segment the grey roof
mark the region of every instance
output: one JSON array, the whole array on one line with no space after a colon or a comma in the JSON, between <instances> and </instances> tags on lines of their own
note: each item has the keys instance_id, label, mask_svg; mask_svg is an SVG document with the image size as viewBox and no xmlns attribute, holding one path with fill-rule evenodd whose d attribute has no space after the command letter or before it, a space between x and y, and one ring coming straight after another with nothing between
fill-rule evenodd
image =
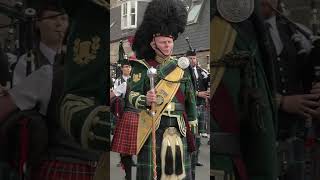
<instances>
[{"instance_id":1,"label":"grey roof","mask_svg":"<svg viewBox=\"0 0 320 180\"><path fill-rule=\"evenodd\" d=\"M204 2L200 13L197 22L193 24L188 25L184 33L180 35L180 36L175 42L174 54L182 54L186 52L189 48L189 47L184 37L189 37L192 47L199 51L208 50L209 48L210 12L210 0L204 0ZM121 29L121 16L120 14L121 10L121 6L117 6L119 7L112 8L110 12L110 24L115 23L111 28L110 33L110 42L114 42L128 37L134 35L136 29L129 30L123 31ZM138 1L138 26L140 25L145 10L148 2Z\"/></svg>"},{"instance_id":2,"label":"grey roof","mask_svg":"<svg viewBox=\"0 0 320 180\"><path fill-rule=\"evenodd\" d=\"M111 9L110 12L110 24L115 24L111 27L110 32L110 42L112 42L117 41L121 39L125 39L129 36L135 35L134 34L136 29L125 30L121 30L121 6L117 6L117 7ZM138 12L137 21L138 21L137 23L138 27L141 23L144 12L147 6L148 2L142 1L138 1L138 7L137 14Z\"/></svg>"},{"instance_id":3,"label":"grey roof","mask_svg":"<svg viewBox=\"0 0 320 180\"><path fill-rule=\"evenodd\" d=\"M179 36L179 37L175 42L174 54L180 54L187 53L185 52L190 49L185 38L188 37L193 48L197 49L197 51L199 51L208 50L210 46L209 44L210 36L210 1L208 0L204 0L204 2L198 18L198 21L194 24L188 25L186 28L185 32Z\"/></svg>"}]
</instances>

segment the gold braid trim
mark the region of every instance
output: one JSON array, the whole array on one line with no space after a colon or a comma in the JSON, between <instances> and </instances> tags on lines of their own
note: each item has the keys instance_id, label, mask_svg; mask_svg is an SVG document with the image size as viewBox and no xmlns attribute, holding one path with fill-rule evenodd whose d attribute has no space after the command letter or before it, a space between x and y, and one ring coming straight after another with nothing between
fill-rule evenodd
<instances>
[{"instance_id":1,"label":"gold braid trim","mask_svg":"<svg viewBox=\"0 0 320 180\"><path fill-rule=\"evenodd\" d=\"M71 94L67 94L64 98L62 102L62 105L60 109L60 120L62 127L70 136L71 134L71 122L73 118L73 115L77 113L94 105L94 101L88 98L83 97Z\"/></svg>"},{"instance_id":2,"label":"gold braid trim","mask_svg":"<svg viewBox=\"0 0 320 180\"><path fill-rule=\"evenodd\" d=\"M145 107L145 104L140 103L142 102L146 102L147 101L141 99L145 97L146 99L146 96L145 95L141 95L139 96L138 97L135 102L135 106L137 109L141 109L141 107Z\"/></svg>"},{"instance_id":3,"label":"gold braid trim","mask_svg":"<svg viewBox=\"0 0 320 180\"><path fill-rule=\"evenodd\" d=\"M81 145L85 148L89 148L89 140L93 140L96 139L102 141L106 141L107 143L108 139L106 137L108 136L107 131L107 127L105 137L98 136L94 134L94 133L90 131L94 126L94 125L99 123L99 124L107 126L108 124L103 121L101 121L99 116L98 115L99 112L107 112L107 107L105 106L97 106L95 109L90 112L83 124L81 132Z\"/></svg>"},{"instance_id":4,"label":"gold braid trim","mask_svg":"<svg viewBox=\"0 0 320 180\"><path fill-rule=\"evenodd\" d=\"M140 93L132 91L129 93L129 98L128 96L129 100L129 103L133 105L133 98L134 98L140 95Z\"/></svg>"}]
</instances>

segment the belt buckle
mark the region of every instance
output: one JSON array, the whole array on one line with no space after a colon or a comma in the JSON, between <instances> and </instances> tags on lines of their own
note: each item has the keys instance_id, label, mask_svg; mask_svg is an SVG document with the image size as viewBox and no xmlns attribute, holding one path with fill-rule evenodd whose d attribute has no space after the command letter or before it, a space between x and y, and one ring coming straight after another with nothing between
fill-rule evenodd
<instances>
[{"instance_id":1,"label":"belt buckle","mask_svg":"<svg viewBox=\"0 0 320 180\"><path fill-rule=\"evenodd\" d=\"M166 107L166 110L165 110L170 116L171 112L175 111L175 103L174 102L170 102Z\"/></svg>"},{"instance_id":2,"label":"belt buckle","mask_svg":"<svg viewBox=\"0 0 320 180\"><path fill-rule=\"evenodd\" d=\"M173 102L171 102L167 105L166 110L169 111L175 111L175 103Z\"/></svg>"}]
</instances>

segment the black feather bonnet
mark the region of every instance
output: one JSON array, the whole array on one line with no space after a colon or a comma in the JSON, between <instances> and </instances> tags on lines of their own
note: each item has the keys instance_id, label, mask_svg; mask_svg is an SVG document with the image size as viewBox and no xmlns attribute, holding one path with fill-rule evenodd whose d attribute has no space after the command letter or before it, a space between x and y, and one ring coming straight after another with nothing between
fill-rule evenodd
<instances>
[{"instance_id":1,"label":"black feather bonnet","mask_svg":"<svg viewBox=\"0 0 320 180\"><path fill-rule=\"evenodd\" d=\"M155 58L155 53L150 44L154 37L159 36L163 36L172 37L175 41L178 37L179 33L183 33L187 22L187 18L188 14L185 4L180 0L152 0L148 5L145 12L143 20L141 24L136 31L133 43L132 48L136 55L137 59L143 59L147 60Z\"/></svg>"}]
</instances>

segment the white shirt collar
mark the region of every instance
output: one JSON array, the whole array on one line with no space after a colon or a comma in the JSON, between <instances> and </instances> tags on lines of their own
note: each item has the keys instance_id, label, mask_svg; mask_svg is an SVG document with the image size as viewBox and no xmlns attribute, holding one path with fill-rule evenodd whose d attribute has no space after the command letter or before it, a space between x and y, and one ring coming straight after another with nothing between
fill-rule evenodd
<instances>
[{"instance_id":1,"label":"white shirt collar","mask_svg":"<svg viewBox=\"0 0 320 180\"><path fill-rule=\"evenodd\" d=\"M123 79L126 81L132 76L126 76L122 75Z\"/></svg>"},{"instance_id":2,"label":"white shirt collar","mask_svg":"<svg viewBox=\"0 0 320 180\"><path fill-rule=\"evenodd\" d=\"M55 59L56 51L54 51L54 50L50 48L46 45L44 43L40 42L40 47L39 45L40 50L43 54L49 61L52 65L53 64Z\"/></svg>"},{"instance_id":3,"label":"white shirt collar","mask_svg":"<svg viewBox=\"0 0 320 180\"><path fill-rule=\"evenodd\" d=\"M265 20L265 22L270 24L271 26L271 28L276 29L277 29L276 20L276 16L273 16L269 18L270 19Z\"/></svg>"}]
</instances>

